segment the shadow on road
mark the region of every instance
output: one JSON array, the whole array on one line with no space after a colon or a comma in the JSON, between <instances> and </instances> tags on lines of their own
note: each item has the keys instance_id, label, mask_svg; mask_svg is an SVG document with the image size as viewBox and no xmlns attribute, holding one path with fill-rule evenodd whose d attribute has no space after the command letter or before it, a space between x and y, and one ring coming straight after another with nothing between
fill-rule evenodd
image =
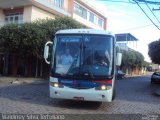
<instances>
[{"instance_id":1,"label":"shadow on road","mask_svg":"<svg viewBox=\"0 0 160 120\"><path fill-rule=\"evenodd\" d=\"M99 107L104 103L99 102L87 101L82 101L68 100L60 100L56 99L58 100L50 99L51 101L50 100L50 105L56 106L59 107L71 108L74 109L74 108L78 109L93 110L99 109Z\"/></svg>"}]
</instances>

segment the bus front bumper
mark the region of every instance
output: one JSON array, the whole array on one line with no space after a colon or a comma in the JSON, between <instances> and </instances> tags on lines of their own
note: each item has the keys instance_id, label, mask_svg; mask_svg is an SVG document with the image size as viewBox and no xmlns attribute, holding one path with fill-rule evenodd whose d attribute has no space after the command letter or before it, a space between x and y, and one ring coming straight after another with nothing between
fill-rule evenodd
<instances>
[{"instance_id":1,"label":"bus front bumper","mask_svg":"<svg viewBox=\"0 0 160 120\"><path fill-rule=\"evenodd\" d=\"M87 89L76 89L63 86L65 87L63 88L54 87L50 86L50 96L51 98L66 99L77 100L92 101L107 102L111 102L112 100L112 89L108 90L95 90L95 88Z\"/></svg>"}]
</instances>

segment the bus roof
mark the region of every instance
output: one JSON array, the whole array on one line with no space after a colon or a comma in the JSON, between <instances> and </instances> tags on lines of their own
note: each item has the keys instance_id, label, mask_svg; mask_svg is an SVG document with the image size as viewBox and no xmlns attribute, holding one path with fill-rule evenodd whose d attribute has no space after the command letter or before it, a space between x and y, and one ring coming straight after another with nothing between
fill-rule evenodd
<instances>
[{"instance_id":1,"label":"bus roof","mask_svg":"<svg viewBox=\"0 0 160 120\"><path fill-rule=\"evenodd\" d=\"M58 34L73 34L71 33L76 34L100 34L103 35L101 34L106 35L114 35L114 34L108 31L103 30L91 29L68 29L64 30L60 30L55 33Z\"/></svg>"}]
</instances>

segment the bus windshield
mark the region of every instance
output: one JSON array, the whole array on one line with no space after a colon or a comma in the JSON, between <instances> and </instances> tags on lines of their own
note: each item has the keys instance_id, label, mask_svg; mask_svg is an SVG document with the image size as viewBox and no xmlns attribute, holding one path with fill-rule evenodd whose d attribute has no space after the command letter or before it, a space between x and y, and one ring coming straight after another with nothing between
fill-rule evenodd
<instances>
[{"instance_id":1,"label":"bus windshield","mask_svg":"<svg viewBox=\"0 0 160 120\"><path fill-rule=\"evenodd\" d=\"M73 35L66 35L58 34L60 35L56 35L55 42L56 43L55 48L55 54L53 55L52 70L53 75L57 75L69 77L80 78L88 78L97 79L103 77L111 76L113 68L113 41L113 37L108 35L95 35L87 34L79 35L81 34Z\"/></svg>"}]
</instances>

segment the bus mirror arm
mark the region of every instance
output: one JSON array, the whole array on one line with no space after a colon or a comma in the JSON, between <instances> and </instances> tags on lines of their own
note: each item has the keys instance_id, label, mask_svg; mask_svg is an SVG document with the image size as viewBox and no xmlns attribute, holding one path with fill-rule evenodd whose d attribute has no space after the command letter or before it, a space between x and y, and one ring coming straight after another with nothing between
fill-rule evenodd
<instances>
[{"instance_id":1,"label":"bus mirror arm","mask_svg":"<svg viewBox=\"0 0 160 120\"><path fill-rule=\"evenodd\" d=\"M50 61L47 60L49 56L49 45L52 45L54 43L50 41L49 41L45 44L44 51L44 58L46 63L49 64L50 64Z\"/></svg>"}]
</instances>

